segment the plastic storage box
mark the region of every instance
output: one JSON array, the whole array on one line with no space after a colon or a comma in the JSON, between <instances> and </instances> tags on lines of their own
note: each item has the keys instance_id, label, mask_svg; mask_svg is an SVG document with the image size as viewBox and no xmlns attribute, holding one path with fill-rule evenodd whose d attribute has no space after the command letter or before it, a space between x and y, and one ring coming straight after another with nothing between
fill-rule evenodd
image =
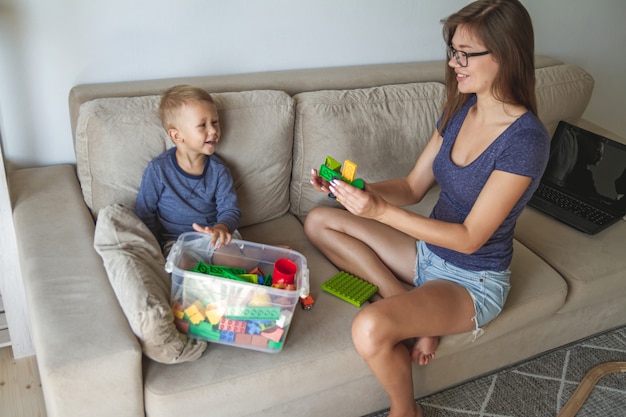
<instances>
[{"instance_id":1,"label":"plastic storage box","mask_svg":"<svg viewBox=\"0 0 626 417\"><path fill-rule=\"evenodd\" d=\"M178 329L193 338L267 352L279 352L283 348L295 309L300 297L305 297L309 291L307 262L303 255L293 250L234 239L229 244L217 249L210 246L211 236L195 232L181 234L168 255L165 268L172 276L171 302ZM269 286L267 281L274 272L276 261L286 259L295 265L294 285L285 289Z\"/></svg>"}]
</instances>

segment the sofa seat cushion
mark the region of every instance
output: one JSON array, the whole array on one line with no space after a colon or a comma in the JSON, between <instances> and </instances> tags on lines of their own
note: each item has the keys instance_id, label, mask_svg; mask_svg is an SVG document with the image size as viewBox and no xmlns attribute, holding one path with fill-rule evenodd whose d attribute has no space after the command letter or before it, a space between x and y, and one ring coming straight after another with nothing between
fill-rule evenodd
<instances>
[{"instance_id":1,"label":"sofa seat cushion","mask_svg":"<svg viewBox=\"0 0 626 417\"><path fill-rule=\"evenodd\" d=\"M407 175L434 132L444 94L444 87L441 83L427 82L383 86L364 89L346 90L329 90L301 93L294 96L296 103L296 115L291 192L291 212L303 219L312 208L321 204L333 204L329 199L309 185L310 171L324 163L326 156L330 156L342 164L347 158L358 165L356 176L370 182Z\"/></svg>"},{"instance_id":2,"label":"sofa seat cushion","mask_svg":"<svg viewBox=\"0 0 626 417\"><path fill-rule=\"evenodd\" d=\"M105 207L100 211L95 230L94 247L102 258L112 288L133 332L140 341L143 353L151 359L164 363L178 363L198 359L206 349L206 342L188 339L186 335L179 333L174 324L174 317L169 303L171 282L170 276L164 269L165 261L159 245L152 233L135 214L132 210L122 205L117 204Z\"/></svg>"},{"instance_id":3,"label":"sofa seat cushion","mask_svg":"<svg viewBox=\"0 0 626 417\"><path fill-rule=\"evenodd\" d=\"M147 360L144 369L144 393L147 415L151 417L179 415L207 415L206 404L215 404L213 413L222 417L237 417L252 414L275 405L277 394L285 403L325 390L330 386L340 386L356 378L368 377L371 373L354 350L351 339L351 322L359 309L346 302L320 290L320 284L337 273L337 269L318 251L307 240L302 226L295 216L287 213L279 218L240 230L244 239L261 243L288 245L305 256L309 270L311 292L316 302L311 310L306 311L297 306L285 344L281 352L275 354L210 343L204 355L197 361L169 366Z\"/></svg>"},{"instance_id":4,"label":"sofa seat cushion","mask_svg":"<svg viewBox=\"0 0 626 417\"><path fill-rule=\"evenodd\" d=\"M563 314L621 296L626 293L626 222L620 221L595 235L588 235L578 231L532 208L526 208L520 217L515 233L518 240L546 261L563 276L569 288L566 304L558 311Z\"/></svg>"},{"instance_id":5,"label":"sofa seat cushion","mask_svg":"<svg viewBox=\"0 0 626 417\"><path fill-rule=\"evenodd\" d=\"M550 265L518 241L514 241L514 253L511 268L511 289L503 310L498 317L484 327L484 333L475 340L472 332L443 337L437 355L439 357L443 357L452 352L456 352L472 346L476 346L485 343L529 325L548 318L561 308L565 302L568 290L567 283Z\"/></svg>"},{"instance_id":6,"label":"sofa seat cushion","mask_svg":"<svg viewBox=\"0 0 626 417\"><path fill-rule=\"evenodd\" d=\"M294 119L294 103L292 98L284 92L268 90L212 94L220 116L222 136L217 152L227 164L233 176L243 215L241 226L263 222L279 216L288 210ZM127 97L94 99L83 104L80 109L76 130L76 144L77 170L85 201L95 218L102 207L118 203L133 208L143 172L149 161L173 145L161 125L158 115L159 95L138 97ZM255 181L243 181L251 176Z\"/></svg>"}]
</instances>

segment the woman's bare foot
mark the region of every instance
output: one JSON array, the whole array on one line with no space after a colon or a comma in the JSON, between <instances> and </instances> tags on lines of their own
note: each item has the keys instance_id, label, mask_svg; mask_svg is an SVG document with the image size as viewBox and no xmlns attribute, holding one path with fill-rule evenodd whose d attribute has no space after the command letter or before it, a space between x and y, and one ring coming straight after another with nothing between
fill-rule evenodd
<instances>
[{"instance_id":1,"label":"woman's bare foot","mask_svg":"<svg viewBox=\"0 0 626 417\"><path fill-rule=\"evenodd\" d=\"M411 353L411 357L412 361L418 362L419 365L424 365L428 364L431 360L435 358L435 352L439 344L439 337L419 337L416 341L412 349Z\"/></svg>"}]
</instances>

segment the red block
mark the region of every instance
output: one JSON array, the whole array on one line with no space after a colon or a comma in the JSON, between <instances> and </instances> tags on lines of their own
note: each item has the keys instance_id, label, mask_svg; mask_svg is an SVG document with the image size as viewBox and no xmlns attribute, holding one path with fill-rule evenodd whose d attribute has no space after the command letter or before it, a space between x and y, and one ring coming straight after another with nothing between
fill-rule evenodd
<instances>
[{"instance_id":1,"label":"red block","mask_svg":"<svg viewBox=\"0 0 626 417\"><path fill-rule=\"evenodd\" d=\"M262 332L261 335L266 338L276 342L279 342L282 337L284 333L284 329L279 327L275 327L268 330Z\"/></svg>"}]
</instances>

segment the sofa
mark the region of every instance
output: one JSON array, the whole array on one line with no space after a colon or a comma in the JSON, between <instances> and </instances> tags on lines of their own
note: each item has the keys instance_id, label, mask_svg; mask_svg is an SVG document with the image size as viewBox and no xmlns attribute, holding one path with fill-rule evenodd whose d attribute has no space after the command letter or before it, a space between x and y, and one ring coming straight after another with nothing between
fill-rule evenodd
<instances>
[{"instance_id":1,"label":"sofa","mask_svg":"<svg viewBox=\"0 0 626 417\"><path fill-rule=\"evenodd\" d=\"M321 290L321 284L339 272L305 237L302 222L313 206L338 204L309 186L309 173L329 156L339 161L349 159L357 163L357 176L369 182L406 175L432 134L443 100L444 61L342 67L80 85L69 91L69 111L77 164L18 169L10 174L9 183L19 254L38 365L48 417L149 416L361 416L389 406L386 395L352 346L350 325L359 308ZM158 96L165 88L184 83L200 86L213 93L220 113L223 135L217 151L234 176L243 216L240 231L245 241L290 247L306 257L313 309L296 309L283 350L275 354L210 343L197 359L164 364L146 357L112 286L101 256L94 248L94 236L100 210L116 204L131 208L147 161L171 146L157 119ZM527 207L516 225L510 294L503 311L476 340L471 332L442 337L436 359L426 366L413 366L416 399L503 368L586 337L626 324L626 222L620 222L596 235L585 235ZM578 124L592 94L594 79L584 69L547 56L536 56L538 114L551 135L561 119ZM435 188L420 204L406 208L428 215L438 193Z\"/></svg>"}]
</instances>

